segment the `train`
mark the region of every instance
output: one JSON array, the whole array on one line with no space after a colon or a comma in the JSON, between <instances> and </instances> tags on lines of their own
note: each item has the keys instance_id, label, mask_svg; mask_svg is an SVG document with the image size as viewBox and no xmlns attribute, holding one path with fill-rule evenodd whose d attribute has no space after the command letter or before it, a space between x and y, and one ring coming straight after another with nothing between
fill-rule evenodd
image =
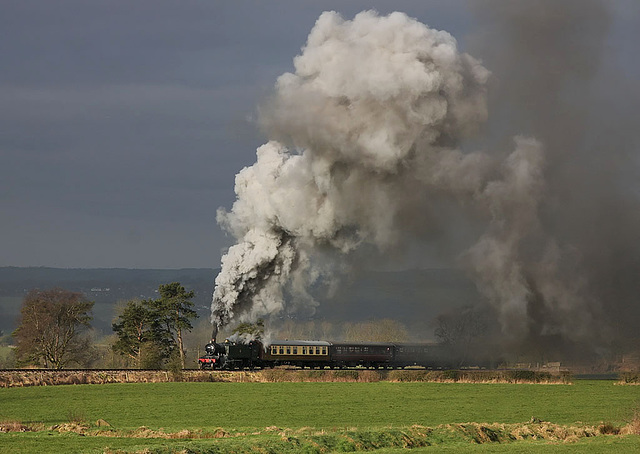
<instances>
[{"instance_id":1,"label":"train","mask_svg":"<svg viewBox=\"0 0 640 454\"><path fill-rule=\"evenodd\" d=\"M356 368L354 367L397 369L415 366L430 369L451 369L459 366L445 346L441 344L425 343L348 342L315 341L305 340L274 340L267 344L259 340L241 341L225 340L223 344L212 341L205 346L205 354L198 359L199 367L203 369L236 370L273 368L279 366L319 369L329 368L334 369Z\"/></svg>"}]
</instances>

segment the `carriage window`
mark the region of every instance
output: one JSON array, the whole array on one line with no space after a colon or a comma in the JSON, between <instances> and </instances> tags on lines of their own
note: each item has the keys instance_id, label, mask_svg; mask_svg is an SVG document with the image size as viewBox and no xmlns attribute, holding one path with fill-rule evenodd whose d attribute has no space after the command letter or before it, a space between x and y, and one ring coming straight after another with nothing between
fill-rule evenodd
<instances>
[{"instance_id":1,"label":"carriage window","mask_svg":"<svg viewBox=\"0 0 640 454\"><path fill-rule=\"evenodd\" d=\"M327 349L326 347L322 347L322 354L325 355L327 354Z\"/></svg>"},{"instance_id":2,"label":"carriage window","mask_svg":"<svg viewBox=\"0 0 640 454\"><path fill-rule=\"evenodd\" d=\"M277 346L272 346L271 349L271 354L273 354L273 355L277 354Z\"/></svg>"},{"instance_id":3,"label":"carriage window","mask_svg":"<svg viewBox=\"0 0 640 454\"><path fill-rule=\"evenodd\" d=\"M306 347L302 347L302 354L305 355L307 354L307 349Z\"/></svg>"},{"instance_id":4,"label":"carriage window","mask_svg":"<svg viewBox=\"0 0 640 454\"><path fill-rule=\"evenodd\" d=\"M364 352L368 352L369 351L369 347L363 347Z\"/></svg>"},{"instance_id":5,"label":"carriage window","mask_svg":"<svg viewBox=\"0 0 640 454\"><path fill-rule=\"evenodd\" d=\"M279 349L279 354L282 354L280 355L284 354L284 347L281 346Z\"/></svg>"},{"instance_id":6,"label":"carriage window","mask_svg":"<svg viewBox=\"0 0 640 454\"><path fill-rule=\"evenodd\" d=\"M286 354L290 355L291 353L291 349L290 347L286 347Z\"/></svg>"},{"instance_id":7,"label":"carriage window","mask_svg":"<svg viewBox=\"0 0 640 454\"><path fill-rule=\"evenodd\" d=\"M293 347L293 354L296 355L298 350L297 351L297 347Z\"/></svg>"}]
</instances>

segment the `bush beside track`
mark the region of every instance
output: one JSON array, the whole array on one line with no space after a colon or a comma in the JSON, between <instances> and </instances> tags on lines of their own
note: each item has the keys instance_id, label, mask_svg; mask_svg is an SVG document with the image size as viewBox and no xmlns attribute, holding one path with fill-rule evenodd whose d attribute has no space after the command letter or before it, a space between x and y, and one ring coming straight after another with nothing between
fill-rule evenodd
<instances>
[{"instance_id":1,"label":"bush beside track","mask_svg":"<svg viewBox=\"0 0 640 454\"><path fill-rule=\"evenodd\" d=\"M412 370L297 370L276 368L257 371L214 371L184 370L180 371L150 370L21 370L0 371L0 387L14 387L85 384L130 383L191 382L375 382L381 381L402 382L480 383L528 383L551 384L571 384L571 375L566 372L558 374L527 370L446 370L440 371Z\"/></svg>"},{"instance_id":2,"label":"bush beside track","mask_svg":"<svg viewBox=\"0 0 640 454\"><path fill-rule=\"evenodd\" d=\"M640 385L640 371L638 372L622 372L621 375L619 384L625 384Z\"/></svg>"}]
</instances>

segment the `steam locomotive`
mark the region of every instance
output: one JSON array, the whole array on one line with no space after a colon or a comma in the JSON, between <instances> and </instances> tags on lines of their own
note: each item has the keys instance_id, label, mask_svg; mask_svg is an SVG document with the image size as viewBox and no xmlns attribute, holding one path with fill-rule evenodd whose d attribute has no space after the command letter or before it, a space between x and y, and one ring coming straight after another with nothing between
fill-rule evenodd
<instances>
[{"instance_id":1,"label":"steam locomotive","mask_svg":"<svg viewBox=\"0 0 640 454\"><path fill-rule=\"evenodd\" d=\"M222 344L213 341L205 346L206 354L198 359L200 369L238 370L260 368L272 368L280 365L306 368L330 368L337 369L357 367L374 368L401 368L413 366L419 366L430 369L450 369L456 366L451 359L451 355L443 345L439 344L360 342L354 343L300 340L278 340L265 345L258 340L236 342L227 340Z\"/></svg>"}]
</instances>

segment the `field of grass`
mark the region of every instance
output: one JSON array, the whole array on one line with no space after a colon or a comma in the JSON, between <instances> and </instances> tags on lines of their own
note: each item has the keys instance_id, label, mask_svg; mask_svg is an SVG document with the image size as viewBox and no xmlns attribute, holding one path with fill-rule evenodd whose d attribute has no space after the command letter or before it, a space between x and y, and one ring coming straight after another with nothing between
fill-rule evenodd
<instances>
[{"instance_id":1,"label":"field of grass","mask_svg":"<svg viewBox=\"0 0 640 454\"><path fill-rule=\"evenodd\" d=\"M508 435L515 427L534 420L527 430L564 431L563 427L596 427L604 422L619 428L630 422L640 407L640 387L615 385L609 381L578 381L573 385L398 383L166 383L89 385L0 389L0 422L15 421L40 431L0 434L0 452L93 452L126 451L170 452L189 449L193 452L251 452L255 447L267 452L296 452L347 451L359 448L406 446L416 447L416 452L434 452L434 448L456 452L549 452L552 446L565 452L622 452L640 449L640 436L569 437L574 443L544 440L475 444L481 437L509 442ZM98 418L108 422L110 427L96 428ZM471 422L503 424L478 426L463 424ZM550 422L554 427L541 425L538 421ZM403 452L387 449L375 452Z\"/></svg>"}]
</instances>

